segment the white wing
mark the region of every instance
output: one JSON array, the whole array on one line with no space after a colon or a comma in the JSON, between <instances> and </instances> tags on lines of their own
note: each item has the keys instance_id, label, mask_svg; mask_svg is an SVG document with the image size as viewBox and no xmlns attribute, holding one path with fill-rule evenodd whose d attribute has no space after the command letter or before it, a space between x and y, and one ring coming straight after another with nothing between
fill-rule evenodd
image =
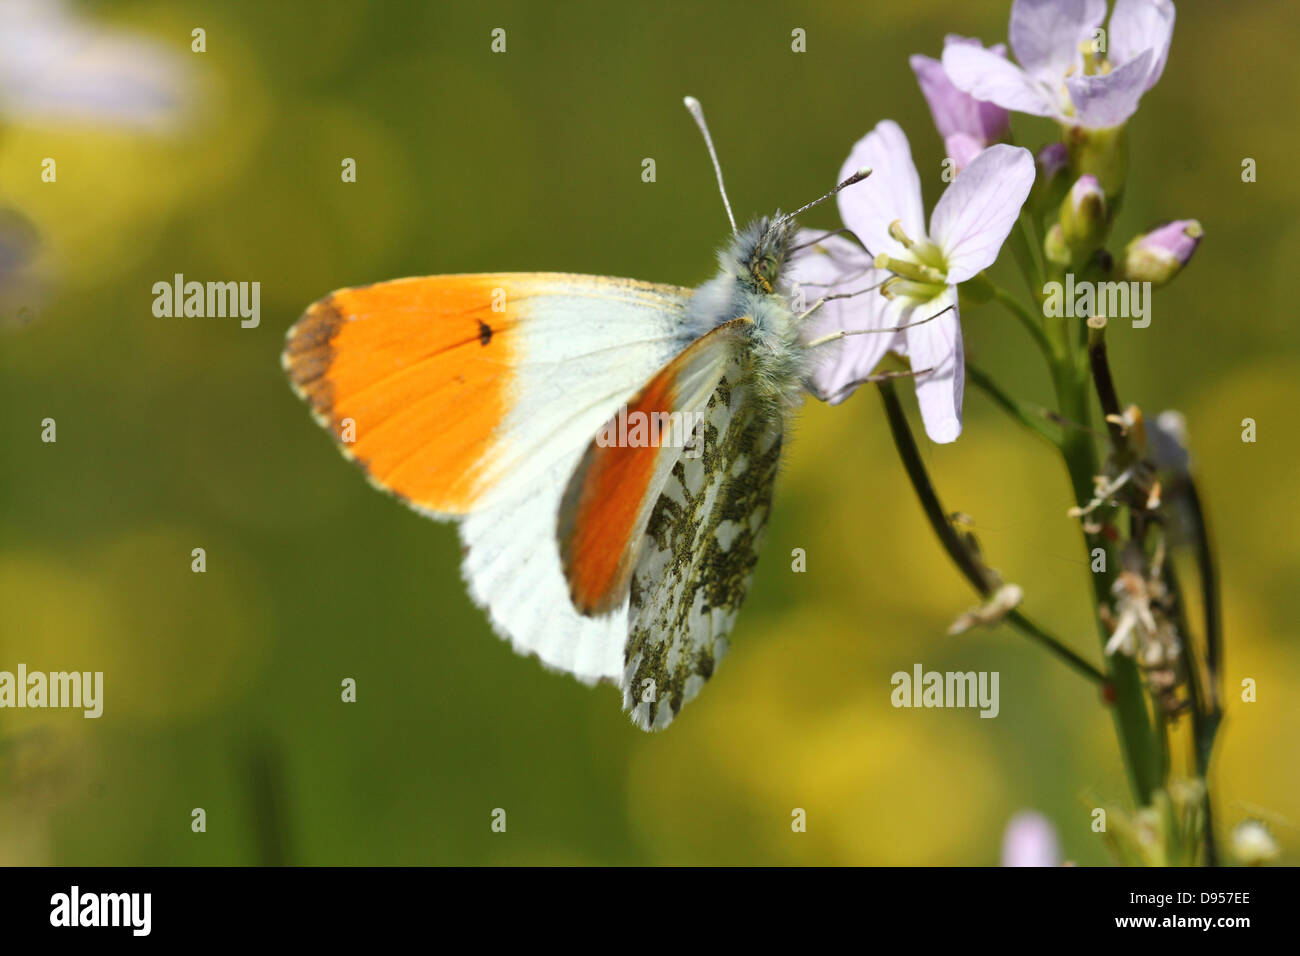
<instances>
[{"instance_id":1,"label":"white wing","mask_svg":"<svg viewBox=\"0 0 1300 956\"><path fill-rule=\"evenodd\" d=\"M588 682L620 679L627 633L626 606L603 618L585 618L572 608L555 541L556 514L567 480L598 428L693 338L684 320L691 289L597 276L521 273L404 280L335 293L313 306L289 334L284 360L291 379L324 425L340 437L342 450L366 468L371 480L433 519L461 518L460 535L466 549L462 570L471 595L487 612L495 629L519 651ZM360 436L350 445L342 435L349 420Z\"/></svg>"},{"instance_id":2,"label":"white wing","mask_svg":"<svg viewBox=\"0 0 1300 956\"><path fill-rule=\"evenodd\" d=\"M556 517L567 482L597 430L686 344L683 315L692 290L614 279L550 275L546 292L529 301L530 315L524 327L526 342L517 399L507 420L502 453L490 472L497 482L484 507L468 515L459 528L468 551L462 567L472 597L489 612L494 627L522 653L536 654L543 663L590 683L621 678L627 634L627 605L603 617L584 617L573 608L556 546Z\"/></svg>"}]
</instances>

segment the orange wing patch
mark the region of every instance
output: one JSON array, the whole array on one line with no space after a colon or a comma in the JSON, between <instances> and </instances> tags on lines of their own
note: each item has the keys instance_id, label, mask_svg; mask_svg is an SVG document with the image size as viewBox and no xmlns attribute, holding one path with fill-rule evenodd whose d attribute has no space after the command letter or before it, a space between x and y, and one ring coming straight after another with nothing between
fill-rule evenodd
<instances>
[{"instance_id":1,"label":"orange wing patch","mask_svg":"<svg viewBox=\"0 0 1300 956\"><path fill-rule=\"evenodd\" d=\"M642 532L672 466L680 457L683 449L662 444L603 445L593 440L571 478L561 505L557 530L562 566L570 587L571 603L584 615L600 615L614 610L624 599L639 555ZM721 324L696 340L659 371L626 407L629 422L639 413L641 422L687 410L702 410L717 385L734 345L747 337L754 321L747 315Z\"/></svg>"},{"instance_id":2,"label":"orange wing patch","mask_svg":"<svg viewBox=\"0 0 1300 956\"><path fill-rule=\"evenodd\" d=\"M463 514L472 507L484 469L490 460L495 431L507 412L517 348L516 317L493 309L494 295L517 301L504 276L468 275L404 279L338 291L311 305L289 332L282 362L297 391L310 403L318 420L334 434L344 452L364 468L371 480L420 507L448 514Z\"/></svg>"},{"instance_id":3,"label":"orange wing patch","mask_svg":"<svg viewBox=\"0 0 1300 956\"><path fill-rule=\"evenodd\" d=\"M560 533L561 552L574 606L585 614L601 614L613 609L630 579L634 550L627 546L637 528L661 448L649 445L635 447L619 446L593 446L572 479L582 490L565 528ZM648 418L655 413L671 413L676 405L676 363L669 363L627 406L629 419L638 411Z\"/></svg>"}]
</instances>

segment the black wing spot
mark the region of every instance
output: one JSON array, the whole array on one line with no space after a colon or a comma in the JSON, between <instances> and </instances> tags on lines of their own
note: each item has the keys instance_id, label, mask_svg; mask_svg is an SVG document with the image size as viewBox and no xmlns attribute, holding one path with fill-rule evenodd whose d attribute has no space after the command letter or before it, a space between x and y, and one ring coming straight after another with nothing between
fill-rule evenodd
<instances>
[{"instance_id":1,"label":"black wing spot","mask_svg":"<svg viewBox=\"0 0 1300 956\"><path fill-rule=\"evenodd\" d=\"M482 346L487 346L491 341L493 334L493 329L486 323L480 320L478 324L479 326L479 341Z\"/></svg>"}]
</instances>

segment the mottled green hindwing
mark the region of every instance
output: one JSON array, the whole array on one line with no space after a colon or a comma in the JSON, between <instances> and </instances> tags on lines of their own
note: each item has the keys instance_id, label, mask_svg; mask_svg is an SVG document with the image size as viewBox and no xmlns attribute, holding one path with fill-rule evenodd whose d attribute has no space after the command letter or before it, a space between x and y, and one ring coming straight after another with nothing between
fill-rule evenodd
<instances>
[{"instance_id":1,"label":"mottled green hindwing","mask_svg":"<svg viewBox=\"0 0 1300 956\"><path fill-rule=\"evenodd\" d=\"M739 365L728 370L709 402L703 423L703 446L698 458L681 457L649 520L644 546L632 578L623 683L624 707L639 727L656 730L666 728L684 704L694 698L727 650L729 632L749 586L770 507L781 447L782 425L779 414L754 399L747 385L729 385L740 377Z\"/></svg>"}]
</instances>

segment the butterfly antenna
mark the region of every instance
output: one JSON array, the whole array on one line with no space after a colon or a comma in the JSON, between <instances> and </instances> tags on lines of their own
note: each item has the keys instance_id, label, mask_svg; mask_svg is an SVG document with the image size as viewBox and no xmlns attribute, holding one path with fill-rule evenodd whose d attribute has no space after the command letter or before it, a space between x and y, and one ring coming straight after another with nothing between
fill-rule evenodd
<instances>
[{"instance_id":1,"label":"butterfly antenna","mask_svg":"<svg viewBox=\"0 0 1300 956\"><path fill-rule=\"evenodd\" d=\"M701 105L698 100L688 95L684 100L685 105L695 121L702 134L714 168L721 197L733 231L733 235L738 233L735 219L726 192L720 165L704 116Z\"/></svg>"},{"instance_id":2,"label":"butterfly antenna","mask_svg":"<svg viewBox=\"0 0 1300 956\"><path fill-rule=\"evenodd\" d=\"M873 171L869 168L863 167L848 178L837 185L824 195L813 201L806 204L793 212L783 216L774 225L783 224L832 197L842 190L867 178Z\"/></svg>"}]
</instances>

